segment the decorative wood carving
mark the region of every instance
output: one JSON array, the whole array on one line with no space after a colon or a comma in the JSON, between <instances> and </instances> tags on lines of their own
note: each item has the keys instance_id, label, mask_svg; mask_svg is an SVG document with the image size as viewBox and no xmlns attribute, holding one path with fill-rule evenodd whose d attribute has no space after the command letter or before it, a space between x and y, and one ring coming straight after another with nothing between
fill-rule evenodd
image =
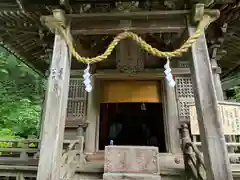
<instances>
[{"instance_id":1,"label":"decorative wood carving","mask_svg":"<svg viewBox=\"0 0 240 180\"><path fill-rule=\"evenodd\" d=\"M143 70L144 68L144 61L142 57L141 59L141 51L140 49L134 41L130 40L122 40L119 44L116 50L116 55L117 67L118 71L127 73L134 74ZM133 11L138 9L139 2L135 1L131 1L133 2L117 2L115 3L116 7L116 11L124 12L128 12ZM120 21L120 26L125 27L123 28L131 27L132 24L130 20L124 20Z\"/></svg>"},{"instance_id":2,"label":"decorative wood carving","mask_svg":"<svg viewBox=\"0 0 240 180\"><path fill-rule=\"evenodd\" d=\"M133 1L129 2L116 2L115 4L118 11L126 11L128 12L133 11L138 9L139 2L137 1Z\"/></svg>"},{"instance_id":3,"label":"decorative wood carving","mask_svg":"<svg viewBox=\"0 0 240 180\"><path fill-rule=\"evenodd\" d=\"M144 70L144 53L136 43L137 42L135 42L131 40L125 40L121 41L116 50L117 50L116 54L117 66L118 71L127 73L134 74L140 72Z\"/></svg>"}]
</instances>

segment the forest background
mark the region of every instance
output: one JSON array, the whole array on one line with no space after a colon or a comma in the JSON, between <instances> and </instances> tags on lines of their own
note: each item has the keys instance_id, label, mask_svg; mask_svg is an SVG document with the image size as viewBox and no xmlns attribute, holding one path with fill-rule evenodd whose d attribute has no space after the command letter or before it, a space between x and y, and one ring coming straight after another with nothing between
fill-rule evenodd
<instances>
[{"instance_id":1,"label":"forest background","mask_svg":"<svg viewBox=\"0 0 240 180\"><path fill-rule=\"evenodd\" d=\"M44 100L45 78L34 71L19 60L13 55L4 49L5 48L0 47L0 138L26 138L30 136L35 139L39 133L39 127L41 116L43 100ZM6 144L0 142L0 146L5 146Z\"/></svg>"}]
</instances>

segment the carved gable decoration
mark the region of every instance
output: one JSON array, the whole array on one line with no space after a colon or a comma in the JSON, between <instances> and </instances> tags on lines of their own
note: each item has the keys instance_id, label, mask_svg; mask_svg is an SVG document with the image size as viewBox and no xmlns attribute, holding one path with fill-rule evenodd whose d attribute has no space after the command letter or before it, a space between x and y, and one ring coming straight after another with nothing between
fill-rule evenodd
<instances>
[{"instance_id":1,"label":"carved gable decoration","mask_svg":"<svg viewBox=\"0 0 240 180\"><path fill-rule=\"evenodd\" d=\"M122 40L117 47L116 52L117 67L118 71L128 73L137 73L143 70L144 68L144 52L136 43L136 42L126 39L128 40Z\"/></svg>"}]
</instances>

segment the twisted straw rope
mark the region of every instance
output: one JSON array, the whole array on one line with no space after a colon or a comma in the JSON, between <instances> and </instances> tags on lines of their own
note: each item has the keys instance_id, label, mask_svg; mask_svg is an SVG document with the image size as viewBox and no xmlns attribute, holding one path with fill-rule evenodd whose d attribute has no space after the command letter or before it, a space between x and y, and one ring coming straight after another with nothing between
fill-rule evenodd
<instances>
[{"instance_id":1,"label":"twisted straw rope","mask_svg":"<svg viewBox=\"0 0 240 180\"><path fill-rule=\"evenodd\" d=\"M208 15L204 15L202 20L197 27L197 28L194 34L190 37L185 42L181 47L171 52L164 52L157 49L153 47L136 34L132 32L123 32L117 35L109 45L103 54L100 55L95 57L90 58L88 57L82 57L76 50L73 43L68 34L65 26L54 18L49 16L45 17L45 23L48 27L56 32L56 30L61 33L66 42L72 54L79 62L84 63L90 63L88 64L99 62L104 60L107 59L119 42L124 39L129 38L137 42L138 45L143 49L149 53L156 56L169 58L182 56L183 53L187 52L190 47L195 43L201 34L201 31L205 29L214 19L212 18Z\"/></svg>"}]
</instances>

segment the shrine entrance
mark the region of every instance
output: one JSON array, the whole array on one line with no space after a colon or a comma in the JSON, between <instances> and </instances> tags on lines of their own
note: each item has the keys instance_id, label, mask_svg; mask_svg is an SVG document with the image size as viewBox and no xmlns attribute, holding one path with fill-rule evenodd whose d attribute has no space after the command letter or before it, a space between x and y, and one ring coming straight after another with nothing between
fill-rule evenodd
<instances>
[{"instance_id":1,"label":"shrine entrance","mask_svg":"<svg viewBox=\"0 0 240 180\"><path fill-rule=\"evenodd\" d=\"M100 134L99 149L103 150L106 145L110 145L109 144L112 139L114 145L121 145L144 146L154 146L158 147L160 152L166 152L165 138L162 105L161 103L102 103L100 113Z\"/></svg>"},{"instance_id":2,"label":"shrine entrance","mask_svg":"<svg viewBox=\"0 0 240 180\"><path fill-rule=\"evenodd\" d=\"M104 90L102 103L100 105L99 148L99 150L103 150L105 146L109 145L111 140L114 145L121 145L144 146L154 146L158 147L160 152L166 152L165 133L163 113L163 108L162 104L160 100L160 81L142 81L129 80L125 81L105 81L103 84Z\"/></svg>"}]
</instances>

